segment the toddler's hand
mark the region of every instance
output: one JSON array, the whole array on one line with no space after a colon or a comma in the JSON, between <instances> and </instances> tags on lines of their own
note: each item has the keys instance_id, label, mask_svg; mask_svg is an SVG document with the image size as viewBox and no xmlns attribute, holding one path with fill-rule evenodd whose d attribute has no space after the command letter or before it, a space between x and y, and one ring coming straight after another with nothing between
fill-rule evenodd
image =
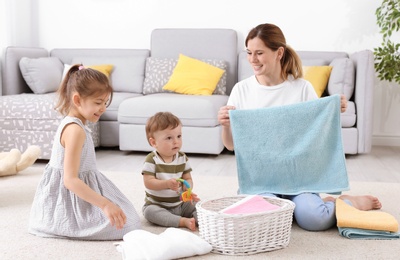
<instances>
[{"instance_id":1,"label":"toddler's hand","mask_svg":"<svg viewBox=\"0 0 400 260\"><path fill-rule=\"evenodd\" d=\"M200 201L200 198L197 196L198 195L192 192L191 194L192 198L192 201L196 202Z\"/></svg>"},{"instance_id":2,"label":"toddler's hand","mask_svg":"<svg viewBox=\"0 0 400 260\"><path fill-rule=\"evenodd\" d=\"M172 179L167 180L167 187L170 189L178 192L179 191L179 187L180 183L175 179L172 178Z\"/></svg>"},{"instance_id":3,"label":"toddler's hand","mask_svg":"<svg viewBox=\"0 0 400 260\"><path fill-rule=\"evenodd\" d=\"M218 113L218 122L223 126L227 126L229 127L230 125L229 110L233 110L236 108L233 106L225 106L221 107Z\"/></svg>"},{"instance_id":4,"label":"toddler's hand","mask_svg":"<svg viewBox=\"0 0 400 260\"><path fill-rule=\"evenodd\" d=\"M109 202L104 206L103 211L109 220L112 226L114 226L114 224L117 229L122 229L126 222L126 217L122 209L115 204L111 202Z\"/></svg>"}]
</instances>

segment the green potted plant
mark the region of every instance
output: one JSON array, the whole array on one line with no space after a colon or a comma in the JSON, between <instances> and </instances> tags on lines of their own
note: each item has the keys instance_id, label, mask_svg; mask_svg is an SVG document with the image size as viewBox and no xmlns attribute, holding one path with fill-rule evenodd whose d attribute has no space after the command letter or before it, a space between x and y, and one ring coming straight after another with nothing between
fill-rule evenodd
<instances>
[{"instance_id":1,"label":"green potted plant","mask_svg":"<svg viewBox=\"0 0 400 260\"><path fill-rule=\"evenodd\" d=\"M375 13L377 19L377 23L380 28L380 32L382 35L382 43L380 47L374 48L375 64L375 68L379 79L400 84L400 43L391 42L392 35L400 30L400 0L383 0L381 6L377 8Z\"/></svg>"}]
</instances>

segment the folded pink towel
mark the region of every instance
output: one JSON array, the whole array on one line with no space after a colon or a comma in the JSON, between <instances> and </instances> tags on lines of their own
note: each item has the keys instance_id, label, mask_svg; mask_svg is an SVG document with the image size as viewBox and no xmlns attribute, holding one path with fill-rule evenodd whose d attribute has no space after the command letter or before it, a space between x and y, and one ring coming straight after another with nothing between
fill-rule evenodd
<instances>
[{"instance_id":1,"label":"folded pink towel","mask_svg":"<svg viewBox=\"0 0 400 260\"><path fill-rule=\"evenodd\" d=\"M261 196L257 195L250 195L226 208L222 210L221 209L221 213L232 214L245 214L256 213L274 210L280 208L279 206L270 203Z\"/></svg>"}]
</instances>

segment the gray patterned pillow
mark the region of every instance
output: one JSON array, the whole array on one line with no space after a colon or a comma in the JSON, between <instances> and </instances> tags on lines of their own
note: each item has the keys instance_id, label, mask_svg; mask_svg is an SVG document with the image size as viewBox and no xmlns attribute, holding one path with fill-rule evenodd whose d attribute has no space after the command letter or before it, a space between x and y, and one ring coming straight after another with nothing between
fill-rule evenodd
<instances>
[{"instance_id":1,"label":"gray patterned pillow","mask_svg":"<svg viewBox=\"0 0 400 260\"><path fill-rule=\"evenodd\" d=\"M167 92L171 92L162 89L164 85L166 85L179 59L167 58L161 58L149 57L146 61L146 66L145 77L144 81L143 94L149 94ZM205 62L211 65L219 68L225 70L225 73L223 74L213 93L214 94L226 95L226 71L227 65L223 60L201 59L201 61Z\"/></svg>"}]
</instances>

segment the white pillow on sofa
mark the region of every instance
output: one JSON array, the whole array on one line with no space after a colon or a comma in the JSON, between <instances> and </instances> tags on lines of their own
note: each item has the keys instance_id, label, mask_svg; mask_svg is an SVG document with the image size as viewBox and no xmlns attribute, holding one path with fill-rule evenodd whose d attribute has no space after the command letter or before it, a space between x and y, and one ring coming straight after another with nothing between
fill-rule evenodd
<instances>
[{"instance_id":1,"label":"white pillow on sofa","mask_svg":"<svg viewBox=\"0 0 400 260\"><path fill-rule=\"evenodd\" d=\"M337 58L332 61L328 66L332 66L332 70L330 76L327 89L329 95L340 94L344 94L348 101L352 96L354 91L355 75L355 70L353 62L348 58Z\"/></svg>"},{"instance_id":2,"label":"white pillow on sofa","mask_svg":"<svg viewBox=\"0 0 400 260\"><path fill-rule=\"evenodd\" d=\"M24 57L19 60L19 65L22 75L30 89L36 94L42 94L51 92L55 92L58 88L61 80L64 66L62 62L56 57L52 57L30 58Z\"/></svg>"},{"instance_id":3,"label":"white pillow on sofa","mask_svg":"<svg viewBox=\"0 0 400 260\"><path fill-rule=\"evenodd\" d=\"M66 75L72 66L73 65L68 64L64 64L64 67L62 75L61 81L63 81Z\"/></svg>"}]
</instances>

